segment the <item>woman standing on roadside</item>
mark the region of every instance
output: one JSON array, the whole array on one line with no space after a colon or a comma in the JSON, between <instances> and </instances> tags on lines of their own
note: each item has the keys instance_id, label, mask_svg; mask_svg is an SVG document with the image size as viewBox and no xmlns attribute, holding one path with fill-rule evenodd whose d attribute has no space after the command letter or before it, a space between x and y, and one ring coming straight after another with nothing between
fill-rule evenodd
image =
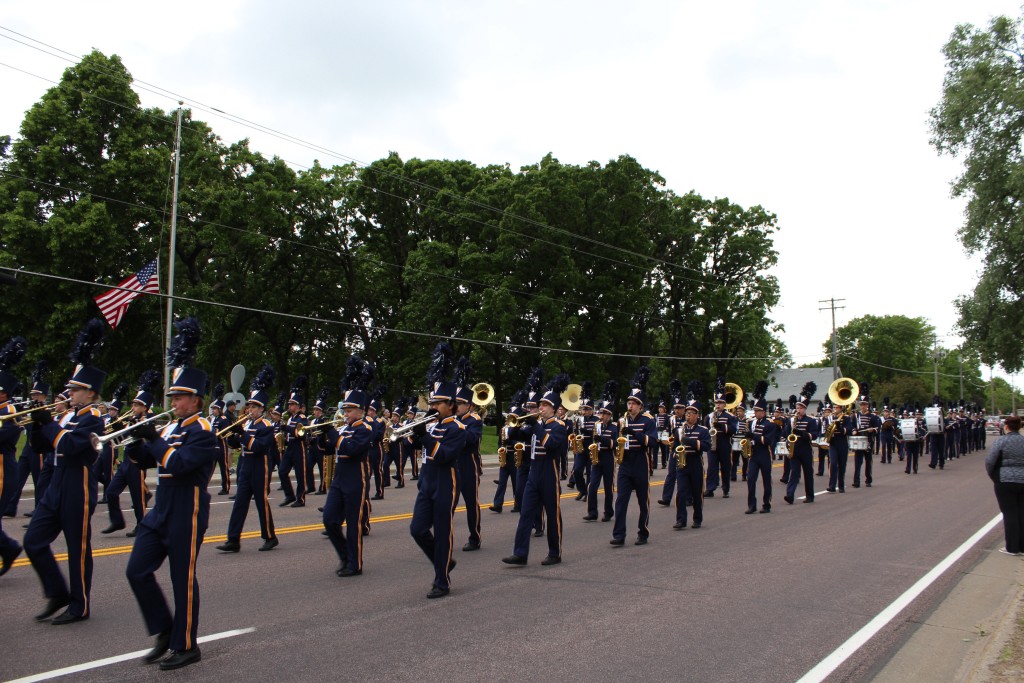
<instances>
[{"instance_id":1,"label":"woman standing on roadside","mask_svg":"<svg viewBox=\"0 0 1024 683\"><path fill-rule=\"evenodd\" d=\"M1005 547L999 550L1004 553L1015 555L1024 554L1024 437L1019 432L1023 421L1019 416L1013 415L1006 418L1004 426L1004 435L994 446L986 458L985 465L990 477L994 481L996 498L1003 517L1005 536Z\"/></svg>"}]
</instances>

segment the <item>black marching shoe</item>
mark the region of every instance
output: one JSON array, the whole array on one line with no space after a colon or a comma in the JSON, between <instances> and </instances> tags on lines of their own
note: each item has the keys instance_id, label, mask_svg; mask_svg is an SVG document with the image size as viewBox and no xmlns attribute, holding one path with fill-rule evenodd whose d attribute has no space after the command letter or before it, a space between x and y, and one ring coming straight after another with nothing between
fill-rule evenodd
<instances>
[{"instance_id":1,"label":"black marching shoe","mask_svg":"<svg viewBox=\"0 0 1024 683\"><path fill-rule=\"evenodd\" d=\"M534 537L539 538L544 536L544 531L542 530L535 530L533 534Z\"/></svg>"},{"instance_id":2,"label":"black marching shoe","mask_svg":"<svg viewBox=\"0 0 1024 683\"><path fill-rule=\"evenodd\" d=\"M637 537L637 538L634 543L634 545L645 545L649 542L647 537Z\"/></svg>"},{"instance_id":3,"label":"black marching shoe","mask_svg":"<svg viewBox=\"0 0 1024 683\"><path fill-rule=\"evenodd\" d=\"M162 657L168 651L171 635L171 629L167 628L156 636L154 646L143 658L144 664L150 664L154 663Z\"/></svg>"},{"instance_id":4,"label":"black marching shoe","mask_svg":"<svg viewBox=\"0 0 1024 683\"><path fill-rule=\"evenodd\" d=\"M704 498L713 498L714 496L714 491L705 491L704 494Z\"/></svg>"},{"instance_id":5,"label":"black marching shoe","mask_svg":"<svg viewBox=\"0 0 1024 683\"><path fill-rule=\"evenodd\" d=\"M170 656L160 662L160 670L171 670L180 668L201 661L201 653L199 647L195 647L190 650L175 652Z\"/></svg>"},{"instance_id":6,"label":"black marching shoe","mask_svg":"<svg viewBox=\"0 0 1024 683\"><path fill-rule=\"evenodd\" d=\"M585 521L595 521L598 519L596 514L589 514L581 518Z\"/></svg>"},{"instance_id":7,"label":"black marching shoe","mask_svg":"<svg viewBox=\"0 0 1024 683\"><path fill-rule=\"evenodd\" d=\"M87 616L74 615L70 613L70 608L56 617L52 619L50 623L53 625L65 625L81 621L88 620Z\"/></svg>"},{"instance_id":8,"label":"black marching shoe","mask_svg":"<svg viewBox=\"0 0 1024 683\"><path fill-rule=\"evenodd\" d=\"M235 500L236 498L236 496L234 495L229 495L228 499L231 500Z\"/></svg>"},{"instance_id":9,"label":"black marching shoe","mask_svg":"<svg viewBox=\"0 0 1024 683\"><path fill-rule=\"evenodd\" d=\"M475 542L470 541L465 544L462 549L464 552L468 552L480 550L481 546L480 542Z\"/></svg>"},{"instance_id":10,"label":"black marching shoe","mask_svg":"<svg viewBox=\"0 0 1024 683\"><path fill-rule=\"evenodd\" d=\"M604 515L601 520L603 522L607 522L613 519L613 515Z\"/></svg>"},{"instance_id":11,"label":"black marching shoe","mask_svg":"<svg viewBox=\"0 0 1024 683\"><path fill-rule=\"evenodd\" d=\"M445 588L441 588L436 586L432 586L431 591L425 596L429 599L435 599L444 597L448 595L451 589Z\"/></svg>"},{"instance_id":12,"label":"black marching shoe","mask_svg":"<svg viewBox=\"0 0 1024 683\"><path fill-rule=\"evenodd\" d=\"M787 495L783 496L786 503L792 505L794 502L794 497L787 494Z\"/></svg>"},{"instance_id":13,"label":"black marching shoe","mask_svg":"<svg viewBox=\"0 0 1024 683\"><path fill-rule=\"evenodd\" d=\"M730 496L731 495L727 492L723 492L722 498L724 499L728 499Z\"/></svg>"},{"instance_id":14,"label":"black marching shoe","mask_svg":"<svg viewBox=\"0 0 1024 683\"><path fill-rule=\"evenodd\" d=\"M370 500L381 500L385 497L381 494L376 494L370 498L372 499Z\"/></svg>"},{"instance_id":15,"label":"black marching shoe","mask_svg":"<svg viewBox=\"0 0 1024 683\"><path fill-rule=\"evenodd\" d=\"M673 525L673 529L677 530L681 530L686 528L685 524L681 522L677 522L677 523Z\"/></svg>"},{"instance_id":16,"label":"black marching shoe","mask_svg":"<svg viewBox=\"0 0 1024 683\"><path fill-rule=\"evenodd\" d=\"M576 501L585 501L587 498L587 494L583 492L579 492L575 498Z\"/></svg>"},{"instance_id":17,"label":"black marching shoe","mask_svg":"<svg viewBox=\"0 0 1024 683\"><path fill-rule=\"evenodd\" d=\"M575 487L575 482L571 480L569 480L567 484L567 487L571 489L574 489Z\"/></svg>"},{"instance_id":18,"label":"black marching shoe","mask_svg":"<svg viewBox=\"0 0 1024 683\"><path fill-rule=\"evenodd\" d=\"M9 571L15 559L19 556L22 551L22 547L20 545L16 545L10 552L0 555L0 577Z\"/></svg>"},{"instance_id":19,"label":"black marching shoe","mask_svg":"<svg viewBox=\"0 0 1024 683\"><path fill-rule=\"evenodd\" d=\"M744 513L748 515L757 513L756 512L756 508L752 507L749 507Z\"/></svg>"},{"instance_id":20,"label":"black marching shoe","mask_svg":"<svg viewBox=\"0 0 1024 683\"><path fill-rule=\"evenodd\" d=\"M701 527L701 523L693 523L691 526L692 529L700 529Z\"/></svg>"},{"instance_id":21,"label":"black marching shoe","mask_svg":"<svg viewBox=\"0 0 1024 683\"><path fill-rule=\"evenodd\" d=\"M347 565L341 569L336 572L337 576L342 578L356 576L361 575L362 571L358 569L353 569Z\"/></svg>"},{"instance_id":22,"label":"black marching shoe","mask_svg":"<svg viewBox=\"0 0 1024 683\"><path fill-rule=\"evenodd\" d=\"M520 566L525 566L527 563L527 559L528 558L516 555L512 555L502 559L502 562L506 564Z\"/></svg>"},{"instance_id":23,"label":"black marching shoe","mask_svg":"<svg viewBox=\"0 0 1024 683\"><path fill-rule=\"evenodd\" d=\"M228 490L222 488L218 493L217 495L228 495Z\"/></svg>"},{"instance_id":24,"label":"black marching shoe","mask_svg":"<svg viewBox=\"0 0 1024 683\"><path fill-rule=\"evenodd\" d=\"M216 546L216 550L227 552L232 552L236 553L240 551L240 542L228 540L223 545Z\"/></svg>"},{"instance_id":25,"label":"black marching shoe","mask_svg":"<svg viewBox=\"0 0 1024 683\"><path fill-rule=\"evenodd\" d=\"M759 512L763 514L772 512L771 511L771 507L766 505L767 506L763 506Z\"/></svg>"},{"instance_id":26,"label":"black marching shoe","mask_svg":"<svg viewBox=\"0 0 1024 683\"><path fill-rule=\"evenodd\" d=\"M500 485L500 481L498 480L493 480L493 483L496 485Z\"/></svg>"},{"instance_id":27,"label":"black marching shoe","mask_svg":"<svg viewBox=\"0 0 1024 683\"><path fill-rule=\"evenodd\" d=\"M130 531L126 533L126 537L133 538L137 536L138 532L138 526L136 526Z\"/></svg>"},{"instance_id":28,"label":"black marching shoe","mask_svg":"<svg viewBox=\"0 0 1024 683\"><path fill-rule=\"evenodd\" d=\"M543 560L541 561L541 565L548 566L557 564L561 563L561 558L554 556L548 556Z\"/></svg>"},{"instance_id":29,"label":"black marching shoe","mask_svg":"<svg viewBox=\"0 0 1024 683\"><path fill-rule=\"evenodd\" d=\"M515 513L519 513L521 511L521 507L517 505L513 505L512 509L511 507L511 512Z\"/></svg>"},{"instance_id":30,"label":"black marching shoe","mask_svg":"<svg viewBox=\"0 0 1024 683\"><path fill-rule=\"evenodd\" d=\"M126 525L124 523L118 524L112 524L105 528L106 529L101 530L101 534L109 534L126 528Z\"/></svg>"},{"instance_id":31,"label":"black marching shoe","mask_svg":"<svg viewBox=\"0 0 1024 683\"><path fill-rule=\"evenodd\" d=\"M257 550L262 551L269 551L273 549L279 545L279 541L276 536L266 540L262 546Z\"/></svg>"},{"instance_id":32,"label":"black marching shoe","mask_svg":"<svg viewBox=\"0 0 1024 683\"><path fill-rule=\"evenodd\" d=\"M295 498L291 497L286 497L279 505L279 507L285 507L290 505L295 502Z\"/></svg>"},{"instance_id":33,"label":"black marching shoe","mask_svg":"<svg viewBox=\"0 0 1024 683\"><path fill-rule=\"evenodd\" d=\"M670 502L663 499L658 499L657 502L659 505L664 506L666 507L670 505Z\"/></svg>"},{"instance_id":34,"label":"black marching shoe","mask_svg":"<svg viewBox=\"0 0 1024 683\"><path fill-rule=\"evenodd\" d=\"M503 506L495 505L497 504L492 504L489 508L492 512L499 513L499 514L503 512Z\"/></svg>"},{"instance_id":35,"label":"black marching shoe","mask_svg":"<svg viewBox=\"0 0 1024 683\"><path fill-rule=\"evenodd\" d=\"M295 508L300 508L305 507L305 502L303 501L294 501L290 506L290 507Z\"/></svg>"},{"instance_id":36,"label":"black marching shoe","mask_svg":"<svg viewBox=\"0 0 1024 683\"><path fill-rule=\"evenodd\" d=\"M35 620L39 622L45 621L49 619L60 610L68 606L70 602L69 597L65 596L66 597L54 598L50 598L47 603L43 611L35 616Z\"/></svg>"},{"instance_id":37,"label":"black marching shoe","mask_svg":"<svg viewBox=\"0 0 1024 683\"><path fill-rule=\"evenodd\" d=\"M614 538L610 540L610 545L615 546L624 546L624 539L618 539Z\"/></svg>"}]
</instances>

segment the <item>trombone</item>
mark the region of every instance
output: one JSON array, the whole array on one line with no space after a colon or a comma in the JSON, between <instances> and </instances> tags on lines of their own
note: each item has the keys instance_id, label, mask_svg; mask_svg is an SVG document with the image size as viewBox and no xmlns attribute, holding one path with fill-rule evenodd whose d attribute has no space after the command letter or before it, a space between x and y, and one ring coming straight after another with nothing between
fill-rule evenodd
<instances>
[{"instance_id":1,"label":"trombone","mask_svg":"<svg viewBox=\"0 0 1024 683\"><path fill-rule=\"evenodd\" d=\"M168 410L166 412L152 416L146 419L130 425L112 433L101 436L94 434L90 434L90 441L97 453L101 452L104 446L108 443L114 448L131 444L138 440L138 439L129 433L136 429L140 426L158 420L173 416L175 410Z\"/></svg>"},{"instance_id":2,"label":"trombone","mask_svg":"<svg viewBox=\"0 0 1024 683\"><path fill-rule=\"evenodd\" d=\"M113 420L107 425L105 433L108 434L115 430L113 428L118 424L130 418L134 415L134 411L130 408Z\"/></svg>"},{"instance_id":3,"label":"trombone","mask_svg":"<svg viewBox=\"0 0 1024 683\"><path fill-rule=\"evenodd\" d=\"M250 418L246 415L241 417L230 425L223 428L216 433L216 437L223 437L235 427Z\"/></svg>"}]
</instances>

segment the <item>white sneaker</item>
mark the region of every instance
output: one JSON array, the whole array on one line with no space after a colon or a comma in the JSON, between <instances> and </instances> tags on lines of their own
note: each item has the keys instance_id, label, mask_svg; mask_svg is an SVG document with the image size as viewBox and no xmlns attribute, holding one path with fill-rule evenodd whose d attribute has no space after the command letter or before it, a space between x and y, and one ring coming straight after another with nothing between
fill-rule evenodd
<instances>
[{"instance_id":1,"label":"white sneaker","mask_svg":"<svg viewBox=\"0 0 1024 683\"><path fill-rule=\"evenodd\" d=\"M999 549L1000 553L1009 555L1014 556L1020 555L1022 553L1014 553L1009 551L1004 547Z\"/></svg>"}]
</instances>

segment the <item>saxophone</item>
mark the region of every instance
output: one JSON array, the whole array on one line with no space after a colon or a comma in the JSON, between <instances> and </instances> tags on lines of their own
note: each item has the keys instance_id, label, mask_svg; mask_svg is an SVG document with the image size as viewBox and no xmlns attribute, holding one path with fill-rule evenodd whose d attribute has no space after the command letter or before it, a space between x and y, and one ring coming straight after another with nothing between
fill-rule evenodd
<instances>
[{"instance_id":1,"label":"saxophone","mask_svg":"<svg viewBox=\"0 0 1024 683\"><path fill-rule=\"evenodd\" d=\"M514 449L514 464L516 468L520 468L523 464L525 447L523 443L516 443Z\"/></svg>"},{"instance_id":2,"label":"saxophone","mask_svg":"<svg viewBox=\"0 0 1024 683\"><path fill-rule=\"evenodd\" d=\"M591 464L595 466L599 464L599 447L597 443L592 443L588 448Z\"/></svg>"},{"instance_id":3,"label":"saxophone","mask_svg":"<svg viewBox=\"0 0 1024 683\"><path fill-rule=\"evenodd\" d=\"M502 427L501 434L500 446L497 451L499 468L505 468L507 465L507 449L505 445L507 431L507 427Z\"/></svg>"}]
</instances>

